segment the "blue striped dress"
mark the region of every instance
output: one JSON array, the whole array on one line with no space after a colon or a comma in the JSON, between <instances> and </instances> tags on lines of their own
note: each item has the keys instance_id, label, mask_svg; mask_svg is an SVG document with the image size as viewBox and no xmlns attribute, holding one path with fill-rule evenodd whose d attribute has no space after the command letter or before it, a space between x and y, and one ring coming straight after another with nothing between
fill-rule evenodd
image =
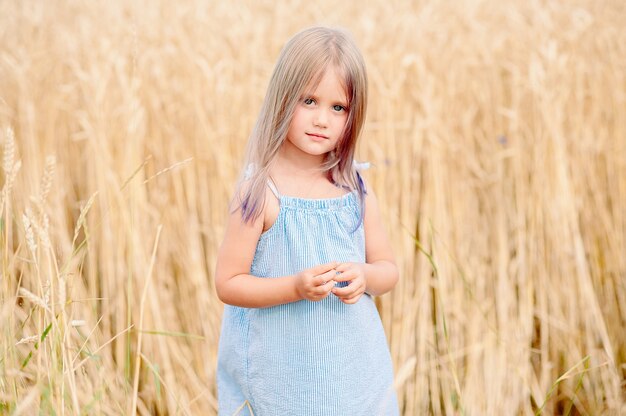
<instances>
[{"instance_id":1,"label":"blue striped dress","mask_svg":"<svg viewBox=\"0 0 626 416\"><path fill-rule=\"evenodd\" d=\"M398 415L398 408L393 383L392 364L383 328L373 299L365 293L355 305L345 304L332 294L318 303L306 300L265 308L245 308L225 305L218 354L217 378L219 415L249 415L251 408L255 416L335 416L348 415L353 416ZM279 195L272 187L280 202L279 214L273 226L260 236L251 268L251 274L260 278L269 278L295 274L302 270L331 261L348 262L365 262L365 242L358 195L352 192L340 197L327 199L305 199Z\"/></svg>"}]
</instances>

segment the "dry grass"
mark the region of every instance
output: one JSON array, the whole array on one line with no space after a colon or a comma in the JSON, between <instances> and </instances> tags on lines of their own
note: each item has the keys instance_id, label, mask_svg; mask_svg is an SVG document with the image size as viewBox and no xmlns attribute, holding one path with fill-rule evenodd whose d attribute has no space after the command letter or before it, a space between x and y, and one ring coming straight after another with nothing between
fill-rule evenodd
<instances>
[{"instance_id":1,"label":"dry grass","mask_svg":"<svg viewBox=\"0 0 626 416\"><path fill-rule=\"evenodd\" d=\"M216 248L222 234L227 201L240 165L241 155L279 49L290 35L313 22L348 26L363 49L370 72L370 110L359 157L373 162L369 180L379 195L402 269L402 282L379 303L397 373L397 386L403 414L527 415L546 414L616 415L626 411L626 32L626 8L620 0L407 2L399 0L353 3L295 1L276 7L274 2L105 2L12 0L0 2L0 128L13 128L16 134L4 133L0 238L0 414L215 414L216 404L214 378L221 309L212 285Z\"/></svg>"}]
</instances>

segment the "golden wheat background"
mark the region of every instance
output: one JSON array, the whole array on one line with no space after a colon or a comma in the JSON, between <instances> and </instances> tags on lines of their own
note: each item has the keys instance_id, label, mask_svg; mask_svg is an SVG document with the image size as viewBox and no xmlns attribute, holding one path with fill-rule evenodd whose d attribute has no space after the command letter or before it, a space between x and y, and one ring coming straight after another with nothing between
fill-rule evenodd
<instances>
[{"instance_id":1,"label":"golden wheat background","mask_svg":"<svg viewBox=\"0 0 626 416\"><path fill-rule=\"evenodd\" d=\"M222 235L228 200L242 162L242 153L280 48L299 29L317 23L345 26L352 32L366 57L370 78L370 107L358 158L373 163L367 177L380 199L401 268L401 281L394 291L378 300L396 370L396 385L403 415L514 415L551 414L616 415L626 412L626 7L622 0L434 1L375 0L362 2L311 1L78 1L3 0L0 6L0 135L3 142L0 303L0 414L216 414L215 363L222 307L215 294L212 282L216 251Z\"/></svg>"}]
</instances>

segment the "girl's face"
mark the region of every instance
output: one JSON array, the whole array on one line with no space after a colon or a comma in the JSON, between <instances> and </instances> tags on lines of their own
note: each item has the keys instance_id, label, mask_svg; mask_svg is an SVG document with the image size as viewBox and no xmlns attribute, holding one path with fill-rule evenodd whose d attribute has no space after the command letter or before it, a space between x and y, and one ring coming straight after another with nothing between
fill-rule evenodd
<instances>
[{"instance_id":1,"label":"girl's face","mask_svg":"<svg viewBox=\"0 0 626 416\"><path fill-rule=\"evenodd\" d=\"M284 144L308 155L322 156L335 149L342 136L348 117L347 98L337 70L333 67L329 67L324 73L322 78L317 87L307 87L296 108L288 130L287 139Z\"/></svg>"}]
</instances>

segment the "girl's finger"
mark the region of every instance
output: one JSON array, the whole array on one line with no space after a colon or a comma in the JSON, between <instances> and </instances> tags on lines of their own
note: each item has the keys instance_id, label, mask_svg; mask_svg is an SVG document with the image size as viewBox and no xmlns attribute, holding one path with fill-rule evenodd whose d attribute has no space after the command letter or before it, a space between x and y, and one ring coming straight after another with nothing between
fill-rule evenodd
<instances>
[{"instance_id":1,"label":"girl's finger","mask_svg":"<svg viewBox=\"0 0 626 416\"><path fill-rule=\"evenodd\" d=\"M314 283L318 286L326 284L329 280L334 280L336 276L336 273L334 269L333 269L326 272L315 277Z\"/></svg>"},{"instance_id":2,"label":"girl's finger","mask_svg":"<svg viewBox=\"0 0 626 416\"><path fill-rule=\"evenodd\" d=\"M354 293L355 289L349 285L344 287L338 288L334 288L331 292L337 296L337 297L344 298L348 297Z\"/></svg>"},{"instance_id":3,"label":"girl's finger","mask_svg":"<svg viewBox=\"0 0 626 416\"><path fill-rule=\"evenodd\" d=\"M339 282L351 281L352 280L356 277L354 272L348 271L343 271L345 272L341 272L337 273L333 280L335 280Z\"/></svg>"},{"instance_id":4,"label":"girl's finger","mask_svg":"<svg viewBox=\"0 0 626 416\"><path fill-rule=\"evenodd\" d=\"M316 295L323 295L327 294L331 291L334 286L335 282L331 280L326 283L315 287L313 290Z\"/></svg>"},{"instance_id":5,"label":"girl's finger","mask_svg":"<svg viewBox=\"0 0 626 416\"><path fill-rule=\"evenodd\" d=\"M349 303L354 303L364 294L364 290L356 290L352 293L339 298L343 301Z\"/></svg>"},{"instance_id":6,"label":"girl's finger","mask_svg":"<svg viewBox=\"0 0 626 416\"><path fill-rule=\"evenodd\" d=\"M314 276L322 274L331 270L334 270L338 264L337 262L329 262L329 263L318 265L311 268L309 270L312 274Z\"/></svg>"},{"instance_id":7,"label":"girl's finger","mask_svg":"<svg viewBox=\"0 0 626 416\"><path fill-rule=\"evenodd\" d=\"M349 304L353 304L357 303L362 295L363 294L360 294L358 295L348 299L341 299L344 303Z\"/></svg>"},{"instance_id":8,"label":"girl's finger","mask_svg":"<svg viewBox=\"0 0 626 416\"><path fill-rule=\"evenodd\" d=\"M360 290L357 290L350 296L345 297L349 300L354 298L358 298L364 294L366 292L362 289L358 289Z\"/></svg>"}]
</instances>

